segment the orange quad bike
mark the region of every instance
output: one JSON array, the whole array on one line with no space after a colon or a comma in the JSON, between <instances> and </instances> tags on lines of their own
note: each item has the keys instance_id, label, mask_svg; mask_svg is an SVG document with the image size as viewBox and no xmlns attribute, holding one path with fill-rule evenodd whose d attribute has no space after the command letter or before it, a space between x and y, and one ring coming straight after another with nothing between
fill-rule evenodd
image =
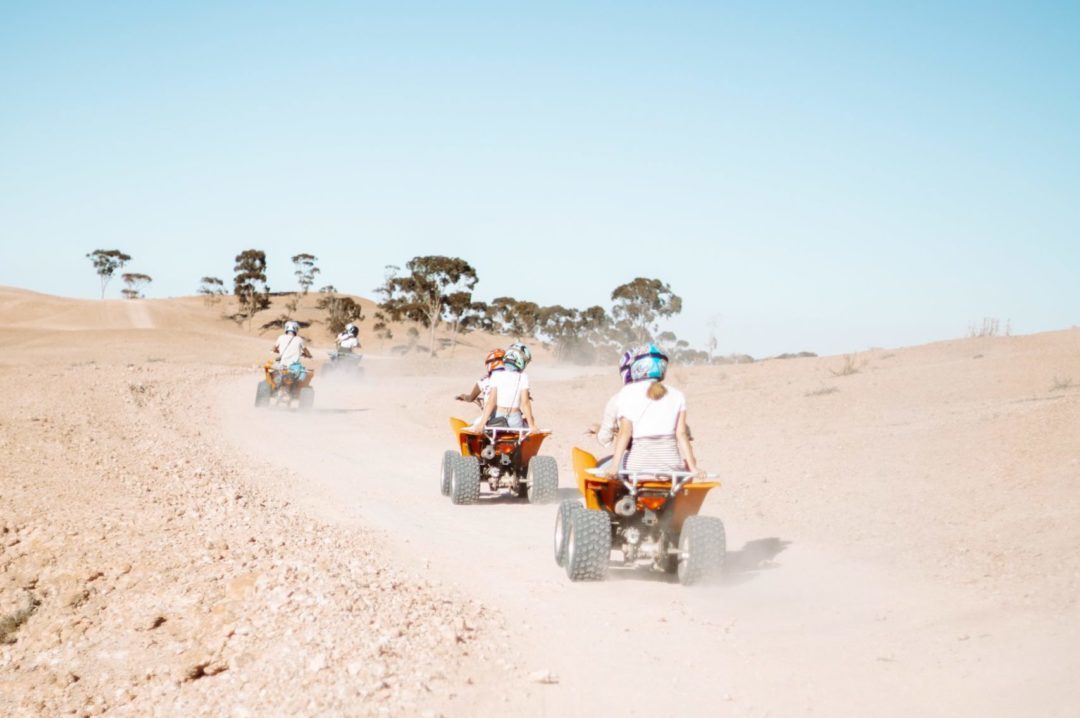
<instances>
[{"instance_id":1,"label":"orange quad bike","mask_svg":"<svg viewBox=\"0 0 1080 718\"><path fill-rule=\"evenodd\" d=\"M725 529L719 518L697 515L708 491L721 485L715 481L694 482L694 474L687 471L657 470L634 472L619 470L617 478L607 479L598 468L595 456L574 447L572 458L579 490L584 500L567 499L560 504L556 518L554 537L554 558L572 581L601 580L607 575L614 549L621 554L621 563L628 568L648 564L652 569L676 574L683 585L697 584L720 575L726 551Z\"/></svg>"},{"instance_id":2,"label":"orange quad bike","mask_svg":"<svg viewBox=\"0 0 1080 718\"><path fill-rule=\"evenodd\" d=\"M297 401L298 408L303 411L310 410L314 402L314 390L309 386L315 372L298 363L286 368L271 360L264 364L264 379L258 383L255 406L259 408L273 405L291 407L293 399Z\"/></svg>"},{"instance_id":3,"label":"orange quad bike","mask_svg":"<svg viewBox=\"0 0 1080 718\"><path fill-rule=\"evenodd\" d=\"M448 450L444 453L441 470L440 485L442 495L449 496L454 504L473 504L479 501L481 481L486 481L490 490L496 492L505 489L515 496L527 498L530 503L550 503L556 499L558 488L558 468L554 457L537 455L541 445L550 432L546 431L490 426L472 430L464 419L450 418L450 425L458 444L458 451Z\"/></svg>"}]
</instances>

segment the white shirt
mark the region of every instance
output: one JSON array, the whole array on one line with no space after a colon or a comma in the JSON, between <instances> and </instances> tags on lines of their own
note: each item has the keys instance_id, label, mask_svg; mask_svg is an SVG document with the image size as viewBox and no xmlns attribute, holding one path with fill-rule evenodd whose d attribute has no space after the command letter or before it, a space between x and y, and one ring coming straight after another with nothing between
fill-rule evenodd
<instances>
[{"instance_id":1,"label":"white shirt","mask_svg":"<svg viewBox=\"0 0 1080 718\"><path fill-rule=\"evenodd\" d=\"M665 384L667 392L663 398L654 401L647 396L648 388L654 383L651 381L641 381L625 386L616 396L618 418L627 418L633 425L632 438L658 436L675 436L678 415L686 410L686 400L682 392Z\"/></svg>"},{"instance_id":2,"label":"white shirt","mask_svg":"<svg viewBox=\"0 0 1080 718\"><path fill-rule=\"evenodd\" d=\"M346 332L343 332L337 336L337 343L339 347L345 349L358 348L360 345L359 339Z\"/></svg>"},{"instance_id":3,"label":"white shirt","mask_svg":"<svg viewBox=\"0 0 1080 718\"><path fill-rule=\"evenodd\" d=\"M282 365L287 366L300 361L304 345L304 341L301 337L287 333L279 336L275 343L275 347L280 356L279 360Z\"/></svg>"},{"instance_id":4,"label":"white shirt","mask_svg":"<svg viewBox=\"0 0 1080 718\"><path fill-rule=\"evenodd\" d=\"M512 409L520 409L522 394L529 389L529 380L527 374L523 372L515 372L507 370L493 372L488 379L489 387L487 392L495 391L496 407L506 407Z\"/></svg>"}]
</instances>

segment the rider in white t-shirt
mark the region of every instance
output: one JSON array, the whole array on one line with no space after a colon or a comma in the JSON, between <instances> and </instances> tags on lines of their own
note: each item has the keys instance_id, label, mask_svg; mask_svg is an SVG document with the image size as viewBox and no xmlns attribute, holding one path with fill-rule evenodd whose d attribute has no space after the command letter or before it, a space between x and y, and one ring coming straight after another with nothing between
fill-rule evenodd
<instances>
[{"instance_id":1,"label":"rider in white t-shirt","mask_svg":"<svg viewBox=\"0 0 1080 718\"><path fill-rule=\"evenodd\" d=\"M616 403L619 420L619 431L615 441L614 458L607 471L609 476L614 476L616 468L622 466L631 471L668 470L687 470L700 473L691 445L686 420L686 400L682 392L663 384L669 359L664 352L651 344L639 350L630 370L632 383L619 392Z\"/></svg>"},{"instance_id":2,"label":"rider in white t-shirt","mask_svg":"<svg viewBox=\"0 0 1080 718\"><path fill-rule=\"evenodd\" d=\"M483 413L475 426L486 426L491 418L505 418L508 426L512 428L536 427L532 412L529 379L524 370L527 363L525 353L518 348L512 347L507 350L503 359L504 371L492 373Z\"/></svg>"},{"instance_id":3,"label":"rider in white t-shirt","mask_svg":"<svg viewBox=\"0 0 1080 718\"><path fill-rule=\"evenodd\" d=\"M344 329L336 338L336 343L340 350L351 351L352 349L361 347L358 337L359 332L358 328L355 324L349 323Z\"/></svg>"},{"instance_id":4,"label":"rider in white t-shirt","mask_svg":"<svg viewBox=\"0 0 1080 718\"><path fill-rule=\"evenodd\" d=\"M311 358L312 354L308 350L302 337L299 336L299 324L295 321L290 320L284 324L284 333L278 337L272 349L274 353L278 355L277 365L281 368L287 370L294 364L300 363L301 358ZM305 377L299 385L303 386L308 385L313 377L312 371L307 371Z\"/></svg>"},{"instance_id":5,"label":"rider in white t-shirt","mask_svg":"<svg viewBox=\"0 0 1080 718\"><path fill-rule=\"evenodd\" d=\"M286 367L299 362L302 357L311 358L311 354L306 347L304 339L298 335L300 325L295 321L287 321L284 326L284 333L278 337L272 349L274 353L279 355L278 361L282 366Z\"/></svg>"}]
</instances>

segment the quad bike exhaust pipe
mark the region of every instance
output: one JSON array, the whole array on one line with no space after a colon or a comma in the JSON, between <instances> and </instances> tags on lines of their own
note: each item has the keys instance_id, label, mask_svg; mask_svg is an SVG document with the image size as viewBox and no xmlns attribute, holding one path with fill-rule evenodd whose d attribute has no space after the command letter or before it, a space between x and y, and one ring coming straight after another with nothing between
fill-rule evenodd
<instances>
[{"instance_id":1,"label":"quad bike exhaust pipe","mask_svg":"<svg viewBox=\"0 0 1080 718\"><path fill-rule=\"evenodd\" d=\"M614 509L615 513L622 516L627 517L634 515L637 510L636 501L634 497L630 495L626 495L615 504Z\"/></svg>"}]
</instances>

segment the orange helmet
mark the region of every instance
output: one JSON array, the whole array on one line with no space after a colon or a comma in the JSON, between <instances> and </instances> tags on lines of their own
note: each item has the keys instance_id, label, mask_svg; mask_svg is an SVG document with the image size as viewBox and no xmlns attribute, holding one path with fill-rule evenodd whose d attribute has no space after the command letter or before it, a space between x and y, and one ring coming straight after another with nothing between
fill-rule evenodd
<instances>
[{"instance_id":1,"label":"orange helmet","mask_svg":"<svg viewBox=\"0 0 1080 718\"><path fill-rule=\"evenodd\" d=\"M494 371L503 369L503 359L505 355L505 350L498 348L489 352L485 359L485 366L489 375Z\"/></svg>"}]
</instances>

